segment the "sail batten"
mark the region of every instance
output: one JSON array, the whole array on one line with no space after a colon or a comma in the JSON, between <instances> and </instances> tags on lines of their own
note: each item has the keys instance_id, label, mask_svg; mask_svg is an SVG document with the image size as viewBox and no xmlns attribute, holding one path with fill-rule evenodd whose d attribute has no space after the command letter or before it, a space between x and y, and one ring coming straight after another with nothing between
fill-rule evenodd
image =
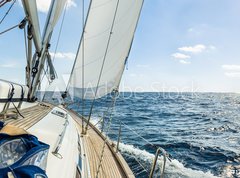
<instances>
[{"instance_id":1,"label":"sail batten","mask_svg":"<svg viewBox=\"0 0 240 178\"><path fill-rule=\"evenodd\" d=\"M80 45L76 58L75 64L73 68L72 77L71 75L68 88L70 94L76 96L82 96L83 91L86 99L92 99L101 97L118 88L128 55L130 50L143 2L143 0L101 0L92 0L92 1L85 29L84 38L84 49L82 49L82 42ZM84 66L82 61L82 51L84 50ZM84 82L82 82L82 70L84 68ZM101 69L102 64L103 68Z\"/></svg>"}]
</instances>

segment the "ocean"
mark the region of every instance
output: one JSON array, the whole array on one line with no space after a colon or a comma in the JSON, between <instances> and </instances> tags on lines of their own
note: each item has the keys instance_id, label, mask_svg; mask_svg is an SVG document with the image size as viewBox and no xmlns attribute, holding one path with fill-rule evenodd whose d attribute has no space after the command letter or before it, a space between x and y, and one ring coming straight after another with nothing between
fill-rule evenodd
<instances>
[{"instance_id":1,"label":"ocean","mask_svg":"<svg viewBox=\"0 0 240 178\"><path fill-rule=\"evenodd\" d=\"M166 162L165 177L169 178L182 177L190 178L219 177L240 177L240 94L226 93L126 93L120 93L116 101L114 109L112 106L112 96L107 96L96 100L93 110L92 118L91 122L104 131L106 135L116 142L118 138L119 126L121 122L121 137L119 149L130 166L137 178L143 178L148 177L156 150L160 146L168 152L169 158ZM73 103L68 107L82 114L81 100L75 98L76 103ZM158 160L158 164L155 173L155 177L160 174L163 158L161 155ZM84 115L88 115L91 103L91 101L84 101L85 110ZM47 100L53 100L49 96ZM105 120L99 120L104 116Z\"/></svg>"}]
</instances>

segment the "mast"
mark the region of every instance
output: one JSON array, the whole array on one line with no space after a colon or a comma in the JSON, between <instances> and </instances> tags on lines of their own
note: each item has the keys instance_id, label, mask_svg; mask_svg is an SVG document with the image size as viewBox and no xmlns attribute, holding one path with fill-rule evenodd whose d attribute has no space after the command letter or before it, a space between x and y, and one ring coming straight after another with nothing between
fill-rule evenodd
<instances>
[{"instance_id":1,"label":"mast","mask_svg":"<svg viewBox=\"0 0 240 178\"><path fill-rule=\"evenodd\" d=\"M39 24L39 20L37 10L36 0L22 0L23 7L25 11L26 16L28 20L28 22L31 26L31 30L33 38L33 39L35 46L37 52L40 52L42 47L41 42L40 28Z\"/></svg>"},{"instance_id":2,"label":"mast","mask_svg":"<svg viewBox=\"0 0 240 178\"><path fill-rule=\"evenodd\" d=\"M27 86L30 86L31 82L32 61L32 41L34 41L35 48L36 50L36 54L40 54L40 51L42 47L41 40L40 28L39 24L39 20L37 10L36 0L22 0L23 7L28 21L27 36L28 39L27 44L27 57L26 76L26 82Z\"/></svg>"},{"instance_id":3,"label":"mast","mask_svg":"<svg viewBox=\"0 0 240 178\"><path fill-rule=\"evenodd\" d=\"M33 74L31 84L29 91L29 99L33 99L36 89L40 82L40 78L42 71L43 70L46 58L49 52L50 44L50 42L53 30L62 12L67 1L68 0L52 0L51 4L46 21L45 26L43 33L42 40L42 47L40 53L40 55L36 61L33 68Z\"/></svg>"}]
</instances>

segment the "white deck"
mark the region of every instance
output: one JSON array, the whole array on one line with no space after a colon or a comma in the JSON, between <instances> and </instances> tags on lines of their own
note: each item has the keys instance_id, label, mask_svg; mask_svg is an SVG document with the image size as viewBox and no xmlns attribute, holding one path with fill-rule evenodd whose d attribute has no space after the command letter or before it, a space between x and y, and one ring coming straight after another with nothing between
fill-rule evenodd
<instances>
[{"instance_id":1,"label":"white deck","mask_svg":"<svg viewBox=\"0 0 240 178\"><path fill-rule=\"evenodd\" d=\"M43 103L33 104L26 105L23 107L29 107L20 111L24 118L18 117L18 119L9 119L5 120L5 123L11 125L27 130L31 134L37 136L39 140L50 145L50 151L49 149L46 171L49 178L75 178L79 159L81 155L82 165L82 177L87 178L95 178L97 174L97 169L99 165L102 154L102 150L105 138L91 123L87 135L81 135L81 118L85 122L87 121L76 114L75 112L64 109L62 106L56 107L50 104ZM103 160L98 174L98 178L114 178L129 177L133 178L134 176L127 164L119 152L115 152L116 149L108 139L104 148ZM67 117L68 122L59 151L58 150L59 155L57 156L52 153L56 147L60 137L64 130L66 122ZM69 116L65 117L58 116L52 113L54 111L60 111ZM79 141L81 150L79 147Z\"/></svg>"},{"instance_id":2,"label":"white deck","mask_svg":"<svg viewBox=\"0 0 240 178\"><path fill-rule=\"evenodd\" d=\"M50 112L46 117L29 129L27 131L32 134L38 137L39 140L50 145L49 155L48 156L47 167L46 172L49 178L70 178L75 177L76 173L76 169L78 160L78 134L75 126L71 117L72 116L68 116L68 123L66 131L63 140L62 144L59 151L59 156L56 156L52 153L56 147L57 141L59 138L59 134L64 130L65 118L55 115ZM62 109L56 107L52 110L57 110L63 112L66 114L68 113ZM58 157L61 155L62 158Z\"/></svg>"}]
</instances>

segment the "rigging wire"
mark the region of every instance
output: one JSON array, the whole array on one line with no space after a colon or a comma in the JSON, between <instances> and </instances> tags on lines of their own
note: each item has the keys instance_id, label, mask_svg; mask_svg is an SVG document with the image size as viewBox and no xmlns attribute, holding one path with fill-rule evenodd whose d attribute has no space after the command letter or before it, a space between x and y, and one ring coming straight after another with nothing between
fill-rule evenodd
<instances>
[{"instance_id":1,"label":"rigging wire","mask_svg":"<svg viewBox=\"0 0 240 178\"><path fill-rule=\"evenodd\" d=\"M96 127L99 123L103 122L103 117L99 119L98 122L93 125L93 127ZM89 131L91 128L88 128Z\"/></svg>"},{"instance_id":2,"label":"rigging wire","mask_svg":"<svg viewBox=\"0 0 240 178\"><path fill-rule=\"evenodd\" d=\"M145 142L154 148L160 148L157 146L153 143L149 141L139 134L136 130L131 128L125 123L119 119L115 119L117 120L126 128L136 135L136 136L140 138ZM170 160L171 155L170 154L166 152L166 155L169 161L171 162L171 158Z\"/></svg>"},{"instance_id":3,"label":"rigging wire","mask_svg":"<svg viewBox=\"0 0 240 178\"><path fill-rule=\"evenodd\" d=\"M119 119L115 119L120 122L122 126L129 130L138 137L148 144L154 148L160 148L166 152L166 157L170 162L172 161L170 157L172 156L168 153L162 148L152 143L140 135L135 129L131 129L128 125ZM144 167L143 165L137 157L134 157L134 155L127 155L135 159L136 161L140 166L141 168L142 166L143 172L144 170L147 174L148 173L150 172L148 168ZM113 135L118 136L117 134L113 133L112 133ZM157 161L158 159L158 161L162 159L158 158ZM107 135L106 132L105 134ZM183 173L182 170L181 172Z\"/></svg>"},{"instance_id":4,"label":"rigging wire","mask_svg":"<svg viewBox=\"0 0 240 178\"><path fill-rule=\"evenodd\" d=\"M28 47L26 39L27 39L26 30L26 25L24 28L24 33L23 31L24 37L24 41L25 53L26 59L28 62L28 50L27 49ZM26 80L25 78L26 82L27 83L28 83L28 79L27 76L28 70L26 66L25 70L26 74Z\"/></svg>"},{"instance_id":5,"label":"rigging wire","mask_svg":"<svg viewBox=\"0 0 240 178\"><path fill-rule=\"evenodd\" d=\"M24 39L25 49L26 60L28 57L27 48L28 44L27 46L27 40L26 29L26 25L24 28L24 33L23 31L24 35Z\"/></svg>"},{"instance_id":6,"label":"rigging wire","mask_svg":"<svg viewBox=\"0 0 240 178\"><path fill-rule=\"evenodd\" d=\"M45 76L48 81L48 86L46 88L50 87L51 81L48 77L47 73L48 67L47 69L43 68L44 73L39 83L39 87L40 86ZM44 101L45 100L46 92L47 91L45 91L41 100L42 101Z\"/></svg>"},{"instance_id":7,"label":"rigging wire","mask_svg":"<svg viewBox=\"0 0 240 178\"><path fill-rule=\"evenodd\" d=\"M48 67L46 70L44 67L43 71L44 69L44 74L42 78L40 84L43 80L45 76L46 77L48 81L49 85L51 82L47 74L48 72Z\"/></svg>"},{"instance_id":8,"label":"rigging wire","mask_svg":"<svg viewBox=\"0 0 240 178\"><path fill-rule=\"evenodd\" d=\"M106 135L108 135L109 132L111 128L113 112L115 107L116 101L116 99L118 95L118 91L116 90L113 91L114 96L113 96L111 104L108 109L110 109L111 106L111 110L109 114L109 119L108 126L106 131ZM107 139L108 137L106 136L104 139L104 145L103 143L101 154L99 163L97 169L96 176L97 178L100 171L100 167L101 169L104 154L106 145L107 143ZM118 1L119 3L119 0Z\"/></svg>"},{"instance_id":9,"label":"rigging wire","mask_svg":"<svg viewBox=\"0 0 240 178\"><path fill-rule=\"evenodd\" d=\"M80 42L78 46L78 49L76 55L77 53L75 60L74 59L74 63L70 74L70 77L67 84L65 91L65 93L67 93L70 83L70 82L72 78L72 77L75 67L77 59L77 55L79 54L79 52L81 45L82 41L83 33L81 35ZM86 24L88 20L88 15L89 17L90 10L92 7L92 0L90 0L90 2L86 17L86 20L84 26L84 32L85 30Z\"/></svg>"},{"instance_id":10,"label":"rigging wire","mask_svg":"<svg viewBox=\"0 0 240 178\"><path fill-rule=\"evenodd\" d=\"M10 31L11 30L12 30L18 27L20 24L16 24L18 25L15 25L1 32L0 31L0 35L2 35Z\"/></svg>"},{"instance_id":11,"label":"rigging wire","mask_svg":"<svg viewBox=\"0 0 240 178\"><path fill-rule=\"evenodd\" d=\"M12 0L1 0L0 3L0 7L4 6L5 4L11 1Z\"/></svg>"},{"instance_id":12,"label":"rigging wire","mask_svg":"<svg viewBox=\"0 0 240 178\"><path fill-rule=\"evenodd\" d=\"M85 25L84 10L84 0L82 0L82 27L83 27L82 31L83 29L82 34L82 86L83 90L82 95L82 115L84 118L84 103L85 105L84 100L85 91L84 84L84 58L85 56L84 51L85 53L84 49L85 39L84 40L85 34ZM82 118L82 132L84 132L84 122Z\"/></svg>"},{"instance_id":13,"label":"rigging wire","mask_svg":"<svg viewBox=\"0 0 240 178\"><path fill-rule=\"evenodd\" d=\"M48 88L50 86L50 82L47 76L45 75L47 75L47 72L45 68L43 68L44 73L40 82L40 84L41 84L45 76L46 76L46 77L47 79L49 84ZM44 101L45 100L46 92L46 90L44 93L41 101Z\"/></svg>"},{"instance_id":14,"label":"rigging wire","mask_svg":"<svg viewBox=\"0 0 240 178\"><path fill-rule=\"evenodd\" d=\"M60 27L60 29L57 40L56 46L54 52L53 59L52 60L54 63L55 58L59 43L62 31L65 18L65 16L68 4L69 1L68 0L65 6L62 19Z\"/></svg>"},{"instance_id":15,"label":"rigging wire","mask_svg":"<svg viewBox=\"0 0 240 178\"><path fill-rule=\"evenodd\" d=\"M13 2L5 14L0 21L0 25L1 24L9 13L16 1L16 0L13 1ZM1 5L2 0L0 3Z\"/></svg>"},{"instance_id":16,"label":"rigging wire","mask_svg":"<svg viewBox=\"0 0 240 178\"><path fill-rule=\"evenodd\" d=\"M137 159L137 157L132 156L134 155L128 155L131 157L134 159L135 159L135 160L140 166L143 170L144 171L147 173L151 172L150 171L150 170L147 169L149 168L145 168L141 162Z\"/></svg>"},{"instance_id":17,"label":"rigging wire","mask_svg":"<svg viewBox=\"0 0 240 178\"><path fill-rule=\"evenodd\" d=\"M21 29L23 29L25 27L27 20L26 16L21 22L16 25L13 26L1 32L0 31L0 35L2 35L18 27Z\"/></svg>"}]
</instances>

